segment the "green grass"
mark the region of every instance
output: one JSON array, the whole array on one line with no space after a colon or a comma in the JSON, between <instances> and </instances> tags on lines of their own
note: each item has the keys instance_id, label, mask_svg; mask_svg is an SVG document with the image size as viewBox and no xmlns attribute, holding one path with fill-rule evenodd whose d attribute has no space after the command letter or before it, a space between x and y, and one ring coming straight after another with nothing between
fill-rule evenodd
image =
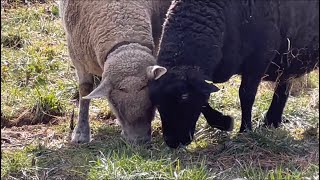
<instances>
[{"instance_id":1,"label":"green grass","mask_svg":"<svg viewBox=\"0 0 320 180\"><path fill-rule=\"evenodd\" d=\"M210 97L210 104L224 113L232 116L235 120L235 130L229 133L210 128L202 117L198 121L195 139L186 149L171 150L162 141L161 126L158 115L153 123L153 142L151 146L136 146L125 142L120 136L120 128L114 121L109 119L113 115L105 100L93 100L90 109L91 127L94 139L90 144L80 145L69 144L70 134L69 122L73 110L79 111L71 101L78 89L75 73L68 55L64 32L59 18L56 4L50 1L44 4L40 4L33 0L29 6L20 4L16 1L10 1L12 6L1 9L1 121L1 125L44 124L39 126L33 126L29 125L20 127L3 128L1 134L2 142L11 141L2 144L1 165L1 179L147 179L222 179L245 178L254 180L259 179L319 179L319 81L319 72L314 72L308 75L310 87L299 90L299 94L289 98L284 114L284 125L278 129L264 129L259 126L271 102L273 94L270 84L265 83L260 86L253 109L253 122L255 131L244 134L238 134L241 115L238 94L238 88L240 84L240 77L234 77L228 83L218 84L221 90ZM59 123L53 123L55 119Z\"/></svg>"}]
</instances>

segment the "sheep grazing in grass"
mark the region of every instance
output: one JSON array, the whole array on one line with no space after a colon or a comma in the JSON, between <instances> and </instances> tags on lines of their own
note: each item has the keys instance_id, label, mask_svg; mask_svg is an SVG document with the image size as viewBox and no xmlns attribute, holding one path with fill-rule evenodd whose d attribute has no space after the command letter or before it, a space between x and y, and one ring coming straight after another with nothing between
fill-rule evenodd
<instances>
[{"instance_id":1,"label":"sheep grazing in grass","mask_svg":"<svg viewBox=\"0 0 320 180\"><path fill-rule=\"evenodd\" d=\"M242 118L240 132L252 129L251 118L252 109L258 87L262 80L277 82L272 102L266 116L266 125L276 127L280 125L283 112L291 85L291 80L311 71L319 66L319 0L284 1L274 0L201 0L196 1L188 0L174 0L168 11L166 20L163 27L157 64L150 73L155 75L155 80L150 82L149 88L151 101L157 106L161 117L164 139L169 146L175 148L181 145L187 145L192 141L196 123L202 111L208 122L217 121L221 118L228 119L207 104L210 93L218 91L217 87L205 80L215 83L227 82L235 74L241 75L241 84L239 90Z\"/></svg>"},{"instance_id":2,"label":"sheep grazing in grass","mask_svg":"<svg viewBox=\"0 0 320 180\"><path fill-rule=\"evenodd\" d=\"M95 98L106 97L122 128L122 134L129 142L147 142L151 140L151 122L154 117L155 109L150 100L148 94L148 86L147 67L152 66L156 63L155 57L161 32L161 26L164 20L167 10L170 5L170 1L164 0L153 0L151 1L139 0L130 1L126 0L100 0L96 1L86 0L62 0L60 3L60 13L66 33L69 54L76 70L79 84L80 106L78 121L77 125L73 132L71 141L75 143L85 143L90 141L90 129L88 120L90 99ZM103 77L98 87L93 90L93 75Z\"/></svg>"}]
</instances>

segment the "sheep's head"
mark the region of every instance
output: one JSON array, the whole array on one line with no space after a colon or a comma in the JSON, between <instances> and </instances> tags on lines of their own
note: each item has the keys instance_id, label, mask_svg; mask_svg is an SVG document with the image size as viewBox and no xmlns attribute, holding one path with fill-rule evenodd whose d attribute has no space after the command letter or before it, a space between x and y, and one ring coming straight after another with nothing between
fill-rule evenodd
<instances>
[{"instance_id":1,"label":"sheep's head","mask_svg":"<svg viewBox=\"0 0 320 180\"><path fill-rule=\"evenodd\" d=\"M152 66L149 77L154 77L150 84L149 83L150 96L152 103L155 104L160 114L162 125L163 137L166 143L169 147L176 148L181 145L184 146L188 145L192 140L194 135L196 124L203 107L207 104L210 93L218 91L217 87L204 81L204 77L197 71L190 69L185 70L171 69L167 70L165 67L159 66Z\"/></svg>"},{"instance_id":2,"label":"sheep's head","mask_svg":"<svg viewBox=\"0 0 320 180\"><path fill-rule=\"evenodd\" d=\"M125 45L118 48L108 56L104 68L101 84L85 98L89 99L93 98L97 98L105 96L108 100L122 127L122 134L126 140L139 143L142 142L147 142L151 140L151 122L154 117L155 108L154 107L149 99L147 69L147 67L155 64L155 59L149 49L138 44L128 44L130 45Z\"/></svg>"}]
</instances>

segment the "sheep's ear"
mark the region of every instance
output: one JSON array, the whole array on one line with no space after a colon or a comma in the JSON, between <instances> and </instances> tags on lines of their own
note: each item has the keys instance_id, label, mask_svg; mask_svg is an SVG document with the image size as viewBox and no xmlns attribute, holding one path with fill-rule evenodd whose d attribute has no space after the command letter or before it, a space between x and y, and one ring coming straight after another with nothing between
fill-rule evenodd
<instances>
[{"instance_id":1,"label":"sheep's ear","mask_svg":"<svg viewBox=\"0 0 320 180\"><path fill-rule=\"evenodd\" d=\"M216 86L212 84L208 84L207 87L208 92L211 93L219 91L220 89Z\"/></svg>"},{"instance_id":2,"label":"sheep's ear","mask_svg":"<svg viewBox=\"0 0 320 180\"><path fill-rule=\"evenodd\" d=\"M90 99L97 98L106 97L108 92L108 88L109 89L105 81L102 81L97 88L94 89L91 93L86 96L82 97L82 99Z\"/></svg>"},{"instance_id":3,"label":"sheep's ear","mask_svg":"<svg viewBox=\"0 0 320 180\"><path fill-rule=\"evenodd\" d=\"M152 66L147 67L147 73L148 79L155 80L159 79L162 76L167 72L167 69L164 67L156 65Z\"/></svg>"},{"instance_id":4,"label":"sheep's ear","mask_svg":"<svg viewBox=\"0 0 320 180\"><path fill-rule=\"evenodd\" d=\"M206 80L205 81L207 85L206 86L210 93L219 91L220 89L216 86L214 85L212 81Z\"/></svg>"}]
</instances>

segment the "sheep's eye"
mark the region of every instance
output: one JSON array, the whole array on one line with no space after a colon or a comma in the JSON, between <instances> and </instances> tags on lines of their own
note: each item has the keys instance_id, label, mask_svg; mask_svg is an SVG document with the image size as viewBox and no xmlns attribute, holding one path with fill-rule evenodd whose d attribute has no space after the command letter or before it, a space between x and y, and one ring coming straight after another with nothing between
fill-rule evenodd
<instances>
[{"instance_id":1,"label":"sheep's eye","mask_svg":"<svg viewBox=\"0 0 320 180\"><path fill-rule=\"evenodd\" d=\"M120 87L119 90L119 91L126 92L128 91L124 88Z\"/></svg>"}]
</instances>

